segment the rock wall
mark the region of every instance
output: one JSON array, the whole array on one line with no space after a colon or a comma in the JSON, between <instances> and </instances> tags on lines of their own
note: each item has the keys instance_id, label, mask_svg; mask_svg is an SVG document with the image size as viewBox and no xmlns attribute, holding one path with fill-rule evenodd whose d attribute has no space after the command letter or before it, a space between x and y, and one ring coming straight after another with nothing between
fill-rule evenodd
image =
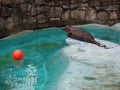
<instances>
[{"instance_id":1,"label":"rock wall","mask_svg":"<svg viewBox=\"0 0 120 90\"><path fill-rule=\"evenodd\" d=\"M2 37L6 36L10 34L16 33L23 30L30 29L35 29L39 28L48 27L63 26L67 24L78 24L95 23L111 25L120 21L120 1L118 0L0 0L0 37Z\"/></svg>"}]
</instances>

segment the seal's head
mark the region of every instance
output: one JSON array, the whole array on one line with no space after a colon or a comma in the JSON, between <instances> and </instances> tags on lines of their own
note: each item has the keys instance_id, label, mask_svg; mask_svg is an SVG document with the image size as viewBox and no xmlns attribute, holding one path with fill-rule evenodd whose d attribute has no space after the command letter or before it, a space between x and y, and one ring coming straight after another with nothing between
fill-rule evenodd
<instances>
[{"instance_id":1,"label":"seal's head","mask_svg":"<svg viewBox=\"0 0 120 90\"><path fill-rule=\"evenodd\" d=\"M67 32L69 32L71 28L71 26L69 25L66 26L62 29Z\"/></svg>"}]
</instances>

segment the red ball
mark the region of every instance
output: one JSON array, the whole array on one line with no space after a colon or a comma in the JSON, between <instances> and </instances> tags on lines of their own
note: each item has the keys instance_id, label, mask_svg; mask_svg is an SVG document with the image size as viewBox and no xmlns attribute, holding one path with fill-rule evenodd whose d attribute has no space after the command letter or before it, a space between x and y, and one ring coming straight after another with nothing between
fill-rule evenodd
<instances>
[{"instance_id":1,"label":"red ball","mask_svg":"<svg viewBox=\"0 0 120 90\"><path fill-rule=\"evenodd\" d=\"M23 59L24 55L23 51L19 50L15 50L12 54L13 59L18 61Z\"/></svg>"}]
</instances>

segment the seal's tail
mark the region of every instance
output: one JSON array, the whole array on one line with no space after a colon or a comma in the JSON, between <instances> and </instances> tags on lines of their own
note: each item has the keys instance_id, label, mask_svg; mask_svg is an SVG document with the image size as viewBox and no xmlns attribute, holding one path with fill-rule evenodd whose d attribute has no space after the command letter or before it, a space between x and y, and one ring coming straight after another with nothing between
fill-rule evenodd
<instances>
[{"instance_id":1,"label":"seal's tail","mask_svg":"<svg viewBox=\"0 0 120 90\"><path fill-rule=\"evenodd\" d=\"M93 42L93 43L101 47L105 47L103 48L108 49L110 48L105 45L102 45L102 44L96 41Z\"/></svg>"},{"instance_id":2,"label":"seal's tail","mask_svg":"<svg viewBox=\"0 0 120 90\"><path fill-rule=\"evenodd\" d=\"M93 43L99 46L101 45L101 44L93 39L92 42Z\"/></svg>"}]
</instances>

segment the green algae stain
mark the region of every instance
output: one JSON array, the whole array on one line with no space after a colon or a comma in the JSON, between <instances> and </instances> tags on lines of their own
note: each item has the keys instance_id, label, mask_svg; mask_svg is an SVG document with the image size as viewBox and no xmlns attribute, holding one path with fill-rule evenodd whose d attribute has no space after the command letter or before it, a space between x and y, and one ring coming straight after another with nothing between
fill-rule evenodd
<instances>
[{"instance_id":1,"label":"green algae stain","mask_svg":"<svg viewBox=\"0 0 120 90\"><path fill-rule=\"evenodd\" d=\"M97 80L96 79L95 77L85 77L83 78L89 81L93 80Z\"/></svg>"},{"instance_id":2,"label":"green algae stain","mask_svg":"<svg viewBox=\"0 0 120 90\"><path fill-rule=\"evenodd\" d=\"M56 50L64 46L64 43L62 43L56 42L58 43L54 42L43 42L45 43L40 43L32 45L29 45L22 48L24 48L28 51L31 51L32 53L32 51L44 53L48 53Z\"/></svg>"},{"instance_id":3,"label":"green algae stain","mask_svg":"<svg viewBox=\"0 0 120 90\"><path fill-rule=\"evenodd\" d=\"M9 52L1 56L0 61L0 67L2 67L6 65L11 64L13 60L12 59L11 52Z\"/></svg>"}]
</instances>

